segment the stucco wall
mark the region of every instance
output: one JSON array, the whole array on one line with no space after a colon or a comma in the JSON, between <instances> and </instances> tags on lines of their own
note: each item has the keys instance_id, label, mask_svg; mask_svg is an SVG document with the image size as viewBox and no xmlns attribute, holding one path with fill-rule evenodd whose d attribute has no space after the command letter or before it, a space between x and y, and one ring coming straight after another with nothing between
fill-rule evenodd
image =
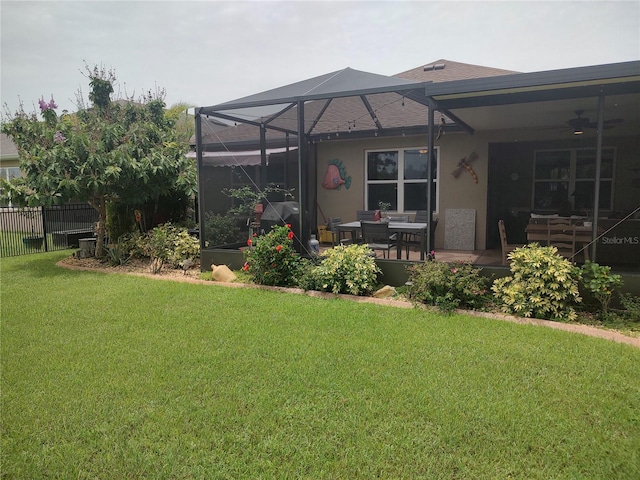
<instances>
[{"instance_id":1,"label":"stucco wall","mask_svg":"<svg viewBox=\"0 0 640 480\"><path fill-rule=\"evenodd\" d=\"M549 132L537 130L477 132L473 135L448 133L435 143L439 150L439 203L435 217L440 217L435 239L435 249L443 248L445 224L444 212L448 208L476 209L476 232L475 249L480 250L485 249L487 244L488 192L490 188L499 188L512 173L519 173L518 181L508 180L508 187L516 189L517 196L510 194L510 198L504 200L506 206L511 199L523 210L530 210L534 152L536 148L595 148L595 135L578 139L564 136L554 140L549 139ZM414 136L350 141L346 140L324 141L318 144L317 185L318 204L326 217L340 216L345 222L355 220L357 210L364 209L365 193L365 151L375 149L417 147L426 147L427 141L426 136ZM637 153L640 149L640 136L627 137L606 137L602 145L616 147L616 165L614 195L614 209L622 211L630 210L640 205L640 191L638 187L640 175L640 161ZM527 147L517 149L518 154L508 171L502 172L506 179L492 178L493 184L488 183L489 161L489 145L502 143L515 145L519 142ZM351 187L347 190L344 185L338 190L326 190L321 186L330 160L341 160L351 180ZM465 171L455 178L450 174L456 169L458 162L474 151L480 156L472 165L478 177L478 183ZM318 223L322 222L322 214L318 211Z\"/></svg>"},{"instance_id":2,"label":"stucco wall","mask_svg":"<svg viewBox=\"0 0 640 480\"><path fill-rule=\"evenodd\" d=\"M485 235L487 193L487 144L481 137L462 134L447 134L437 141L436 145L439 149L439 207L434 216L440 219L436 233L435 248L442 248L444 241L444 211L448 208L464 208L476 210L476 249L485 249ZM355 220L357 210L364 209L365 193L365 151L374 149L420 147L425 147L427 143L426 136L415 136L349 141L324 141L318 145L318 204L326 217L342 217L344 222ZM351 178L351 187L347 190L344 185L338 190L325 190L321 185L330 161L336 159L342 161L347 173ZM478 184L474 183L473 177L465 171L457 179L451 175L460 160L467 157L473 150L480 156L472 165L478 177ZM322 215L318 211L318 220L322 221Z\"/></svg>"}]
</instances>

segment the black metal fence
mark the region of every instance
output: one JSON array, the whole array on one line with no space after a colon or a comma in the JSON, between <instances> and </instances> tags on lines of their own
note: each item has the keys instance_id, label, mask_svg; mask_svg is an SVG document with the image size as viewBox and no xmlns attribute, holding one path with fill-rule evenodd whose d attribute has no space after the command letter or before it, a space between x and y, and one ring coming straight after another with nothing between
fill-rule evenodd
<instances>
[{"instance_id":1,"label":"black metal fence","mask_svg":"<svg viewBox=\"0 0 640 480\"><path fill-rule=\"evenodd\" d=\"M94 237L95 225L98 220L98 212L88 204L67 204L51 207L23 208L4 207L0 208L0 257L15 256L46 251L52 251L78 247L78 239Z\"/></svg>"}]
</instances>

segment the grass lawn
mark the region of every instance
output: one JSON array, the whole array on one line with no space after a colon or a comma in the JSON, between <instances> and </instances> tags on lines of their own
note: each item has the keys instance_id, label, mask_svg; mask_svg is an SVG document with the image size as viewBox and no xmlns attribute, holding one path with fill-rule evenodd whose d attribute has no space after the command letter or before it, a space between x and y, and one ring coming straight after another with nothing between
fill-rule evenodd
<instances>
[{"instance_id":1,"label":"grass lawn","mask_svg":"<svg viewBox=\"0 0 640 480\"><path fill-rule=\"evenodd\" d=\"M578 334L463 315L451 315L257 290L170 282L129 276L64 270L53 265L70 252L54 252L1 260L1 478L51 478L284 479L317 478L460 479L640 478L640 349Z\"/></svg>"}]
</instances>

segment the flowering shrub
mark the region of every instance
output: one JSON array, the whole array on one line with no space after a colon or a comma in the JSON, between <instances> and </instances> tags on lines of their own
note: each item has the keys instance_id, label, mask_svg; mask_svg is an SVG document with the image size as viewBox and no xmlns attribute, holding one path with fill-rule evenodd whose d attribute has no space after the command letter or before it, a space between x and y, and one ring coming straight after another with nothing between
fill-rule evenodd
<instances>
[{"instance_id":1,"label":"flowering shrub","mask_svg":"<svg viewBox=\"0 0 640 480\"><path fill-rule=\"evenodd\" d=\"M88 201L98 212L96 257L104 257L103 239L109 237L114 240L126 232L107 230L110 215L119 216L124 210L113 206L117 204L140 208L148 206L170 218L180 218L196 188L196 168L193 161L184 155L189 143L178 141L179 131L173 128L175 118L164 110L163 91L156 89L156 94L144 95L140 102L112 102L110 96L114 91L115 73L102 68L85 66L90 84L89 98L92 108L86 106L82 95L78 95L79 110L74 114L56 114L57 105L54 99L39 98L38 103L42 121L36 112L26 113L22 103L13 114L7 111L0 126L2 133L9 135L20 153L20 169L24 174L9 181L0 179L0 193L10 196L14 204L32 206L81 200ZM118 224L125 225L123 219Z\"/></svg>"},{"instance_id":2,"label":"flowering shrub","mask_svg":"<svg viewBox=\"0 0 640 480\"><path fill-rule=\"evenodd\" d=\"M479 309L487 303L489 297L487 293L488 279L480 275L480 269L475 268L469 263L461 262L450 264L444 262L429 261L408 266L410 287L409 292L412 298L423 303L436 306L446 312L463 307L473 309Z\"/></svg>"},{"instance_id":3,"label":"flowering shrub","mask_svg":"<svg viewBox=\"0 0 640 480\"><path fill-rule=\"evenodd\" d=\"M353 295L367 295L375 289L378 275L381 271L370 254L370 250L366 245L352 244L347 246L339 245L322 253L319 258L320 264L313 266L309 266L300 281L300 286L308 290L328 291L335 293L345 293Z\"/></svg>"},{"instance_id":4,"label":"flowering shrub","mask_svg":"<svg viewBox=\"0 0 640 480\"><path fill-rule=\"evenodd\" d=\"M293 234L289 225L281 226L275 225L271 231L259 237L248 238L247 245L252 248L244 250L245 260L243 270L247 272L255 283L274 286L292 286L296 284L300 269L300 258L293 246Z\"/></svg>"},{"instance_id":5,"label":"flowering shrub","mask_svg":"<svg viewBox=\"0 0 640 480\"><path fill-rule=\"evenodd\" d=\"M556 247L548 246L543 246L533 243L517 249L510 253L511 262L510 266L512 275L495 281L492 287L495 297L501 304L504 312L526 317L532 317L555 320L562 319L574 320L577 316L573 306L576 302L581 302L578 286L580 278L580 269L558 254Z\"/></svg>"}]
</instances>

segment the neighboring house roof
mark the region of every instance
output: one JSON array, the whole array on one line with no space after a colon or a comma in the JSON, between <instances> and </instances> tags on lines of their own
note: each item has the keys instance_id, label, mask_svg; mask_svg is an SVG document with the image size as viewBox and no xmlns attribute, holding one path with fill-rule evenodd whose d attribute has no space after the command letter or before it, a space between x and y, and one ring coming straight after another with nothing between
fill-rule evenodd
<instances>
[{"instance_id":1,"label":"neighboring house roof","mask_svg":"<svg viewBox=\"0 0 640 480\"><path fill-rule=\"evenodd\" d=\"M18 150L16 146L10 137L3 133L0 133L0 161L18 160L19 156Z\"/></svg>"},{"instance_id":2,"label":"neighboring house roof","mask_svg":"<svg viewBox=\"0 0 640 480\"><path fill-rule=\"evenodd\" d=\"M393 76L416 82L431 82L436 83L468 79L474 79L497 76L514 74L520 72L495 68L462 63L444 59L440 59L425 65L420 66Z\"/></svg>"}]
</instances>

